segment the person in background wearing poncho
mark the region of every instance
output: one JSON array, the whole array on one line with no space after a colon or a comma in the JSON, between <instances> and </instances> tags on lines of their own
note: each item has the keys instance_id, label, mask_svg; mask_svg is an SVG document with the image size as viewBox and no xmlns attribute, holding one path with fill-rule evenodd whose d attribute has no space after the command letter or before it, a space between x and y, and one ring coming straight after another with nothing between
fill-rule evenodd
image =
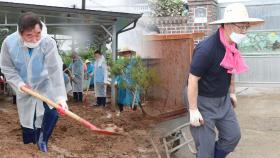
<instances>
[{"instance_id":1,"label":"person in background wearing poncho","mask_svg":"<svg viewBox=\"0 0 280 158\"><path fill-rule=\"evenodd\" d=\"M84 67L82 59L81 59L77 53L78 52L73 52L72 55L72 59L73 61L71 65L70 64L70 68L72 71L72 82L73 80L72 84L73 98L75 102L82 102L83 100L83 89L84 71Z\"/></svg>"},{"instance_id":2,"label":"person in background wearing poncho","mask_svg":"<svg viewBox=\"0 0 280 158\"><path fill-rule=\"evenodd\" d=\"M0 67L5 76L8 83L9 83L16 93L18 114L19 114L19 119L22 130L23 142L24 144L33 143L38 145L40 151L47 152L48 141L50 137L58 119L58 115L56 110L40 100L27 94L22 91L22 87L30 88L58 103L62 108L59 112L63 114L64 110L69 108L66 103L67 97L64 83L62 67L62 60L58 53L56 42L47 33L47 29L43 23L42 23L37 15L31 12L27 12L20 16L18 23L18 31L10 35L4 40L1 48L0 61Z\"/></svg>"},{"instance_id":3,"label":"person in background wearing poncho","mask_svg":"<svg viewBox=\"0 0 280 158\"><path fill-rule=\"evenodd\" d=\"M101 106L105 107L106 105L106 100L107 84L109 84L108 81L108 73L107 66L105 58L99 50L98 50L94 52L94 56L96 60L94 66L94 82L95 96L97 99L96 105L94 106Z\"/></svg>"},{"instance_id":4,"label":"person in background wearing poncho","mask_svg":"<svg viewBox=\"0 0 280 158\"><path fill-rule=\"evenodd\" d=\"M123 49L123 50L119 52L119 56L126 58L130 60L128 65L125 67L124 74L122 75L116 76L117 88L117 102L120 112L122 112L125 106L128 107L130 107L132 109L133 100L134 96L132 92L129 88L123 88L122 85L126 84L124 85L130 86L133 82L131 72L132 68L135 63L135 59L134 61L133 56L135 53L134 51L127 49ZM141 104L140 103L140 93L138 90L136 93L133 110L136 110L137 105Z\"/></svg>"},{"instance_id":5,"label":"person in background wearing poncho","mask_svg":"<svg viewBox=\"0 0 280 158\"><path fill-rule=\"evenodd\" d=\"M88 87L93 88L94 86L94 76L93 78L94 70L94 63L93 65L91 61L87 59L85 62L87 66L87 75L88 85L86 86L90 86Z\"/></svg>"}]
</instances>

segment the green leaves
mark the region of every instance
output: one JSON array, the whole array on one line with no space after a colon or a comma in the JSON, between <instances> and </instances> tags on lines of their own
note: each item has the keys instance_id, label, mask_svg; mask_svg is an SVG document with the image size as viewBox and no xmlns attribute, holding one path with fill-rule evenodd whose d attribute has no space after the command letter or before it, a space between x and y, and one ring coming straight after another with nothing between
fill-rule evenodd
<instances>
[{"instance_id":1,"label":"green leaves","mask_svg":"<svg viewBox=\"0 0 280 158\"><path fill-rule=\"evenodd\" d=\"M84 61L88 59L91 61L92 61L96 60L94 58L94 52L100 48L96 45L91 45L93 46L87 49L78 48L77 52L78 54L82 59ZM72 61L72 51L70 50L68 51L60 51L60 54L62 58L64 65L65 63L68 67ZM103 52L106 57L106 58L110 58L111 55L108 53L107 53L108 51L106 47L105 46L101 46L101 52Z\"/></svg>"},{"instance_id":2,"label":"green leaves","mask_svg":"<svg viewBox=\"0 0 280 158\"><path fill-rule=\"evenodd\" d=\"M111 59L109 63L110 69L110 71L109 69L111 75L117 76L124 75L124 71L126 67L126 65L127 67L130 61L130 59L126 58L122 58L124 59L119 59L114 63Z\"/></svg>"},{"instance_id":3,"label":"green leaves","mask_svg":"<svg viewBox=\"0 0 280 158\"><path fill-rule=\"evenodd\" d=\"M140 87L145 91L153 84L155 84L156 78L156 71L153 69L148 69L143 63L141 58L137 56L135 64L132 68L131 73L133 81Z\"/></svg>"},{"instance_id":4,"label":"green leaves","mask_svg":"<svg viewBox=\"0 0 280 158\"><path fill-rule=\"evenodd\" d=\"M67 55L66 53L62 53L60 54L64 64L66 64L68 66L71 64L72 60L72 59L71 55Z\"/></svg>"},{"instance_id":5,"label":"green leaves","mask_svg":"<svg viewBox=\"0 0 280 158\"><path fill-rule=\"evenodd\" d=\"M124 83L120 83L122 88L127 88L133 91L141 89L141 90L146 91L154 84L157 84L159 80L156 71L153 69L148 69L144 64L141 58L139 57L134 57L130 58L121 58L111 65L110 73L116 76L120 76L125 80Z\"/></svg>"},{"instance_id":6,"label":"green leaves","mask_svg":"<svg viewBox=\"0 0 280 158\"><path fill-rule=\"evenodd\" d=\"M152 8L154 12L153 15L157 17L175 16L182 16L183 13L185 9L184 6L184 2L181 0L149 0L151 7Z\"/></svg>"},{"instance_id":7,"label":"green leaves","mask_svg":"<svg viewBox=\"0 0 280 158\"><path fill-rule=\"evenodd\" d=\"M247 54L260 55L268 53L279 53L280 47L279 40L280 42L280 37L279 32L272 32L268 31L266 32L250 32L246 34L247 36L239 45L238 43L238 48L240 49L242 53Z\"/></svg>"}]
</instances>

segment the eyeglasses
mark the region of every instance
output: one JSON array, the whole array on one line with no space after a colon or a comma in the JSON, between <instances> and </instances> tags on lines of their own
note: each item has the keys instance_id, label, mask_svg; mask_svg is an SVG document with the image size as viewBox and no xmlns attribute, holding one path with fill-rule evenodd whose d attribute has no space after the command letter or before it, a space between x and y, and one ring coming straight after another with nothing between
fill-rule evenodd
<instances>
[{"instance_id":1,"label":"eyeglasses","mask_svg":"<svg viewBox=\"0 0 280 158\"><path fill-rule=\"evenodd\" d=\"M231 23L236 26L241 30L246 30L244 31L249 30L247 29L251 26L247 25L243 25L241 26L234 23Z\"/></svg>"}]
</instances>

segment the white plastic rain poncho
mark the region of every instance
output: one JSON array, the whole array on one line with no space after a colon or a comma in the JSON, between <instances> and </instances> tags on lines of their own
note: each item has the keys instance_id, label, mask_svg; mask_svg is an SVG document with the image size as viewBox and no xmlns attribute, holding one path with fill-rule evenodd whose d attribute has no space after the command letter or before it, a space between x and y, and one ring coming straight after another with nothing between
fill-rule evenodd
<instances>
[{"instance_id":1,"label":"white plastic rain poncho","mask_svg":"<svg viewBox=\"0 0 280 158\"><path fill-rule=\"evenodd\" d=\"M76 54L73 54L77 57L76 58L73 62L71 66L72 72L74 76L73 88L73 92L83 92L83 86L84 72L84 68L82 59Z\"/></svg>"},{"instance_id":2,"label":"white plastic rain poncho","mask_svg":"<svg viewBox=\"0 0 280 158\"><path fill-rule=\"evenodd\" d=\"M25 84L31 86L34 90L56 102L63 100L67 100L66 90L65 90L62 67L62 62L61 58L58 53L57 46L55 40L50 37L46 32L46 27L43 25L40 44L32 50L32 54L29 56L29 50L25 45L18 31L8 36L3 42L1 50L0 59L0 66L8 82L16 92L17 98L17 105L20 122L22 126L27 128L34 129L33 125L35 124L36 128L41 128L42 121L44 113L44 109L43 102L29 95L19 91L20 87ZM34 123L34 116L36 110L36 118Z\"/></svg>"},{"instance_id":3,"label":"white plastic rain poncho","mask_svg":"<svg viewBox=\"0 0 280 158\"><path fill-rule=\"evenodd\" d=\"M101 58L96 60L94 67L94 73L95 95L97 97L106 97L106 90L107 88L106 84L108 84L108 74L106 61L104 56L102 54Z\"/></svg>"},{"instance_id":4,"label":"white plastic rain poncho","mask_svg":"<svg viewBox=\"0 0 280 158\"><path fill-rule=\"evenodd\" d=\"M69 76L65 73L62 75L64 76L65 88L67 93L70 93L72 91L72 87Z\"/></svg>"}]
</instances>

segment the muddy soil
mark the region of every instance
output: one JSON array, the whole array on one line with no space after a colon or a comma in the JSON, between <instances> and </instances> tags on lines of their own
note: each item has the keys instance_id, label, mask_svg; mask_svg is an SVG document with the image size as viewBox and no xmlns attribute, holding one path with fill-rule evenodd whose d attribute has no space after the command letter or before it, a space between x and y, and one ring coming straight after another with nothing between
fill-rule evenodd
<instances>
[{"instance_id":1,"label":"muddy soil","mask_svg":"<svg viewBox=\"0 0 280 158\"><path fill-rule=\"evenodd\" d=\"M91 122L95 125L101 127L105 126L108 124L113 124L123 129L125 134L124 136L107 136L99 135L85 128L73 119L64 116L60 118L49 142L49 153L43 153L39 151L36 145L32 144L24 145L22 142L22 137L16 106L12 104L11 97L1 95L0 100L0 158L45 158L49 157L60 158L157 158L156 154L151 142L152 138L149 131L157 121L148 117L144 117L142 113L139 109L135 111L127 110L123 112L118 117L112 108L101 108L92 106L88 106L94 103L83 104L69 103L70 110ZM155 115L161 112L156 110L158 105L144 105L150 107L146 109L148 112ZM111 118L107 116L111 114Z\"/></svg>"}]
</instances>

